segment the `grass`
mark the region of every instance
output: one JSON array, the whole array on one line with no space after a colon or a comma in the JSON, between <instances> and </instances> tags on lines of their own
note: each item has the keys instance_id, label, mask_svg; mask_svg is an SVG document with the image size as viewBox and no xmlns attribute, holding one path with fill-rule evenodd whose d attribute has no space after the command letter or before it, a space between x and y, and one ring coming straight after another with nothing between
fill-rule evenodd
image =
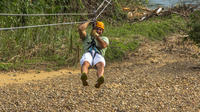
<instances>
[{"instance_id":1,"label":"grass","mask_svg":"<svg viewBox=\"0 0 200 112\"><path fill-rule=\"evenodd\" d=\"M135 35L138 35L146 37L153 40L160 40L164 37L172 33L183 31L187 30L186 29L186 21L181 17L176 15L172 15L169 17L158 17L152 18L148 20L143 22L133 23L120 23L120 26L114 26L116 27L110 26L109 25L106 29L105 35L107 35L110 37L131 37Z\"/></svg>"},{"instance_id":2,"label":"grass","mask_svg":"<svg viewBox=\"0 0 200 112\"><path fill-rule=\"evenodd\" d=\"M12 63L0 63L0 70L3 71L9 71L9 69L12 69L14 67Z\"/></svg>"}]
</instances>

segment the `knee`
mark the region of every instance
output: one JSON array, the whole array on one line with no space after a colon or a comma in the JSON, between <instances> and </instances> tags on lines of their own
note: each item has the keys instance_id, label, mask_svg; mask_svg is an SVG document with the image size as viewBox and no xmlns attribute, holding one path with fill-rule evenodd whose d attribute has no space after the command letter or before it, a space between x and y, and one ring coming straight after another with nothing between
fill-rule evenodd
<instances>
[{"instance_id":1,"label":"knee","mask_svg":"<svg viewBox=\"0 0 200 112\"><path fill-rule=\"evenodd\" d=\"M90 63L86 61L85 61L82 66L84 66L89 67L90 65Z\"/></svg>"},{"instance_id":2,"label":"knee","mask_svg":"<svg viewBox=\"0 0 200 112\"><path fill-rule=\"evenodd\" d=\"M96 67L99 68L104 68L104 63L100 62L96 64Z\"/></svg>"}]
</instances>

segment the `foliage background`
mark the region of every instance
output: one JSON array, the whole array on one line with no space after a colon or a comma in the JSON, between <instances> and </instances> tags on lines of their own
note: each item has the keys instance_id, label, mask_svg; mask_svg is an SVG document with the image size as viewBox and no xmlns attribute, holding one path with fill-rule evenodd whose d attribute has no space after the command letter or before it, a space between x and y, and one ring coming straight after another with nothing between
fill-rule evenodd
<instances>
[{"instance_id":1,"label":"foliage background","mask_svg":"<svg viewBox=\"0 0 200 112\"><path fill-rule=\"evenodd\" d=\"M77 32L77 25L62 25L60 26L55 26L35 28L24 29L5 31L0 31L0 70L11 70L16 69L20 70L33 69L52 69L56 70L60 68L60 67L77 66L82 53L82 48L78 33ZM126 16L126 12L121 9L126 6L132 7L146 3L149 1L139 0L113 0L112 5L107 8L104 13L100 16L99 20L101 20L105 23L106 27L104 34L110 39L111 43L106 54L106 58L108 62L118 60L122 60L126 53L135 49L140 43L137 39L138 37L143 36L149 38L153 40L160 40L164 37L172 33L179 32L180 28L184 30L185 28L185 20L179 16L175 15L172 15L168 17L159 17L146 21L139 23L128 23ZM62 13L90 13L94 11L101 4L102 0L14 0L10 1L4 0L0 0L0 13L25 14L41 14L45 13L49 14ZM49 24L69 22L80 21L84 21L94 17L95 16L40 16L42 17L34 16L0 16L0 23L2 28L9 27L27 26L34 25ZM88 32L90 31L91 27L89 27Z\"/></svg>"},{"instance_id":2,"label":"foliage background","mask_svg":"<svg viewBox=\"0 0 200 112\"><path fill-rule=\"evenodd\" d=\"M194 41L194 42L200 46L200 11L195 11L195 12L191 14L190 19L190 21L189 25L188 25L191 30L189 32L190 39Z\"/></svg>"}]
</instances>

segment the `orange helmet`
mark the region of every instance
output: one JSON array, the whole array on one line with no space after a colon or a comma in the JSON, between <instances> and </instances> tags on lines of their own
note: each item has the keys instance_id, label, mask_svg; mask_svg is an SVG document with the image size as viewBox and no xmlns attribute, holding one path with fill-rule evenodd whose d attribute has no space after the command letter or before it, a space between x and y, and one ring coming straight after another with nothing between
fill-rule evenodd
<instances>
[{"instance_id":1,"label":"orange helmet","mask_svg":"<svg viewBox=\"0 0 200 112\"><path fill-rule=\"evenodd\" d=\"M102 28L104 31L104 23L99 21L96 22L96 27Z\"/></svg>"}]
</instances>

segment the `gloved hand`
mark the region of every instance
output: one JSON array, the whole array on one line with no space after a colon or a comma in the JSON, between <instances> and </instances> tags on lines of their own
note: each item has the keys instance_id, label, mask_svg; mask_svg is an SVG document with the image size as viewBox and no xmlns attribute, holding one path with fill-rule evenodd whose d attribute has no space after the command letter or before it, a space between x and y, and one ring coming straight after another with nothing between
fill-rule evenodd
<instances>
[{"instance_id":1,"label":"gloved hand","mask_svg":"<svg viewBox=\"0 0 200 112\"><path fill-rule=\"evenodd\" d=\"M91 35L96 38L97 37L99 37L99 34L95 31L97 30L93 30Z\"/></svg>"}]
</instances>

